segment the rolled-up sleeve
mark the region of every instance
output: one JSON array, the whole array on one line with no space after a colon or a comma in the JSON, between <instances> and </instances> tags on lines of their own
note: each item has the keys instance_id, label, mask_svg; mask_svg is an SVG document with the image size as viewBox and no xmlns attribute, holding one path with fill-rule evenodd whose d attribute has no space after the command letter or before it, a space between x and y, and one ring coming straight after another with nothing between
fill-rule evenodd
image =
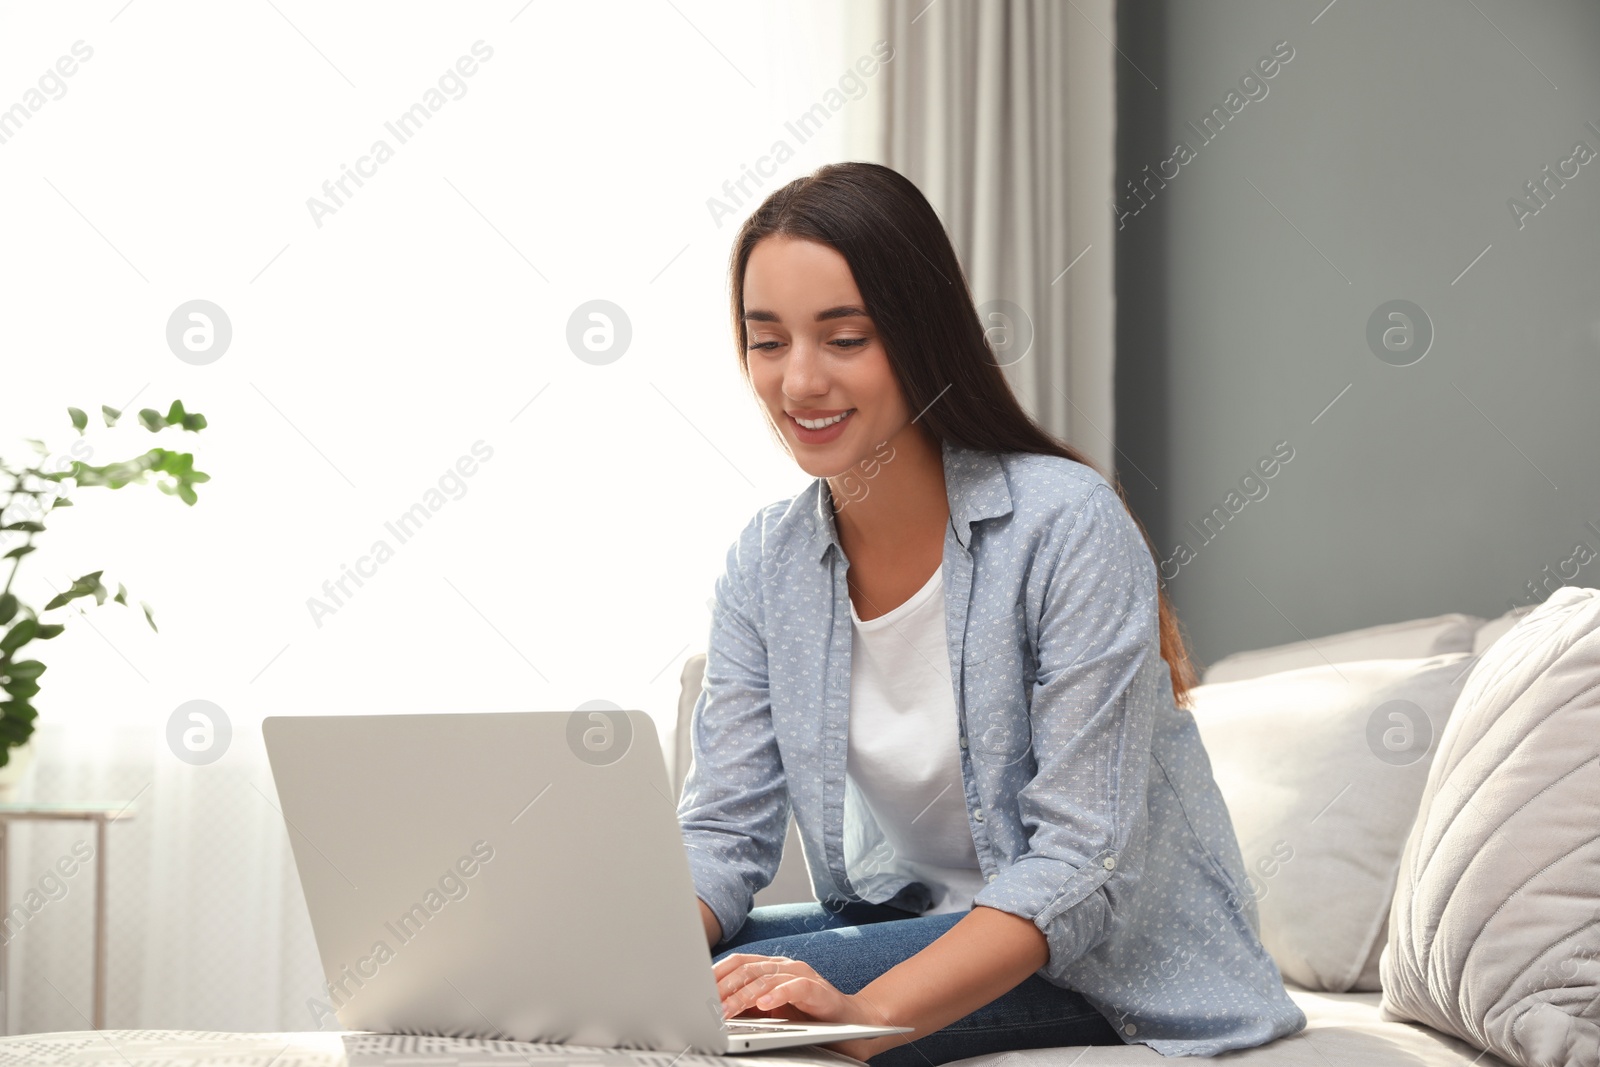
<instances>
[{"instance_id":1,"label":"rolled-up sleeve","mask_svg":"<svg viewBox=\"0 0 1600 1067\"><path fill-rule=\"evenodd\" d=\"M1028 835L1028 849L975 894L973 902L1029 918L1046 937L1050 957L1038 974L1062 986L1067 969L1124 922L1144 865L1152 726L1166 666L1160 654L1155 564L1139 529L1111 486L1102 484L1093 489L1075 517L1061 522L1039 551L1054 555L1044 590L1037 642L1038 669L1029 714L1036 773L1018 794L1019 815Z\"/></svg>"},{"instance_id":2,"label":"rolled-up sleeve","mask_svg":"<svg viewBox=\"0 0 1600 1067\"><path fill-rule=\"evenodd\" d=\"M755 893L772 882L778 868L790 814L790 800L772 722L766 645L759 628L760 606L754 583L762 565L759 515L728 550L726 571L716 582L704 682L690 722L692 762L677 809L696 894L716 915L725 939L737 932L747 918Z\"/></svg>"}]
</instances>

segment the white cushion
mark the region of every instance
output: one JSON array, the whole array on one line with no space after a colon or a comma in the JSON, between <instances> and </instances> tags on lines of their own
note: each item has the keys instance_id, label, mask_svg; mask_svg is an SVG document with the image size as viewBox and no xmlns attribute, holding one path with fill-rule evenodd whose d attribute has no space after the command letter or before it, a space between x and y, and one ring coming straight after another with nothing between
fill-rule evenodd
<instances>
[{"instance_id":1,"label":"white cushion","mask_svg":"<svg viewBox=\"0 0 1600 1067\"><path fill-rule=\"evenodd\" d=\"M692 764L691 723L694 709L703 688L707 653L701 652L687 658L680 675L680 694L672 747L673 754L672 781L675 796L680 795ZM779 867L771 883L756 893L752 906L757 907L778 904L811 902L816 899L800 840L797 823L791 813Z\"/></svg>"},{"instance_id":2,"label":"white cushion","mask_svg":"<svg viewBox=\"0 0 1600 1067\"><path fill-rule=\"evenodd\" d=\"M1377 969L1399 858L1422 793L1435 743L1475 658L1464 652L1420 659L1373 660L1298 669L1251 680L1200 685L1193 690L1193 713L1234 826L1251 889L1258 902L1262 942L1286 977L1312 990L1377 989Z\"/></svg>"},{"instance_id":3,"label":"white cushion","mask_svg":"<svg viewBox=\"0 0 1600 1067\"><path fill-rule=\"evenodd\" d=\"M679 796L692 764L691 724L694 708L702 691L707 654L702 651L689 657L685 662L680 674L680 692L673 739L673 753L672 782L675 796Z\"/></svg>"},{"instance_id":4,"label":"white cushion","mask_svg":"<svg viewBox=\"0 0 1600 1067\"><path fill-rule=\"evenodd\" d=\"M1206 669L1202 677L1205 683L1237 681L1304 667L1374 659L1403 659L1428 657L1453 652L1473 652L1474 637L1485 620L1476 616L1457 613L1368 627L1294 643L1228 655Z\"/></svg>"},{"instance_id":5,"label":"white cushion","mask_svg":"<svg viewBox=\"0 0 1600 1067\"><path fill-rule=\"evenodd\" d=\"M208 1032L145 1029L24 1034L3 1039L11 1062L99 1067L127 1067L128 1063L235 1064L280 1062L308 1067L342 1067L347 1064L406 1063L458 1064L500 1062L559 1065L576 1062L627 1065L664 1062L658 1054L576 1045L529 1044L515 1046L517 1054L486 1039L439 1037L426 1039L433 1054L418 1053L416 1037L335 1031L270 1033ZM1229 1051L1215 1061L1237 1067L1504 1067L1500 1059L1478 1052L1470 1045L1424 1027L1380 1020L1372 994L1322 994L1289 990L1308 1018L1305 1030L1256 1047ZM1174 1061L1145 1044L1058 1047L995 1052L950 1062L953 1067L1172 1067ZM729 1067L854 1067L857 1062L817 1044L772 1051L720 1057L714 1062Z\"/></svg>"},{"instance_id":6,"label":"white cushion","mask_svg":"<svg viewBox=\"0 0 1600 1067\"><path fill-rule=\"evenodd\" d=\"M1443 734L1414 829L1407 842L1381 971L1384 1017L1415 1020L1464 1038L1514 1064L1595 1067L1600 1061L1600 589L1563 587L1485 651Z\"/></svg>"},{"instance_id":7,"label":"white cushion","mask_svg":"<svg viewBox=\"0 0 1600 1067\"><path fill-rule=\"evenodd\" d=\"M1503 1062L1467 1043L1422 1026L1380 1019L1376 993L1334 994L1302 991L1289 987L1290 996L1308 1017L1305 1030L1252 1048L1229 1051L1213 1061L1233 1067L1507 1067ZM1161 1055L1145 1044L1071 1046L998 1052L952 1061L947 1067L1154 1067L1184 1062L1200 1065L1206 1060L1181 1061ZM762 1056L787 1056L788 1052L758 1054ZM125 1067L115 1061L107 1067Z\"/></svg>"},{"instance_id":8,"label":"white cushion","mask_svg":"<svg viewBox=\"0 0 1600 1067\"><path fill-rule=\"evenodd\" d=\"M1496 618L1484 623L1476 632L1471 650L1480 654L1487 649L1538 605L1522 605L1510 610Z\"/></svg>"}]
</instances>

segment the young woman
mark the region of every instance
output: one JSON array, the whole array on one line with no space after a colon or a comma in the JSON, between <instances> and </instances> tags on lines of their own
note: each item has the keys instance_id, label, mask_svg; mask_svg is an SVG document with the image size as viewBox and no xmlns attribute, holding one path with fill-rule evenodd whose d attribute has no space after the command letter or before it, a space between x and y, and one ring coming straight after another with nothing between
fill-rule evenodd
<instances>
[{"instance_id":1,"label":"young woman","mask_svg":"<svg viewBox=\"0 0 1600 1067\"><path fill-rule=\"evenodd\" d=\"M920 1066L1009 1049L1139 1041L1169 1055L1206 1055L1267 1042L1306 1025L1263 946L1231 823L1185 700L1194 675L1144 531L1127 509L1119 486L1028 418L993 358L955 253L933 208L907 178L876 164L829 164L773 193L740 229L731 258L732 313L742 371L783 446L813 481L802 493L761 509L735 541L717 583L704 685L692 717L692 763L678 811L725 1014L907 1025L912 1033L827 1046L876 1067ZM777 869L792 809L818 902L750 909Z\"/></svg>"}]
</instances>

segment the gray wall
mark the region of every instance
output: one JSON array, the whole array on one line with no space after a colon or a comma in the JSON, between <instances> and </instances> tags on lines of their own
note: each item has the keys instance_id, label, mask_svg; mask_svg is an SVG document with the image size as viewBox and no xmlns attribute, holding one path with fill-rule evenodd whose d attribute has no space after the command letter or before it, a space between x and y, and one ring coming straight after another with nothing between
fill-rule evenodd
<instances>
[{"instance_id":1,"label":"gray wall","mask_svg":"<svg viewBox=\"0 0 1600 1067\"><path fill-rule=\"evenodd\" d=\"M1230 2L1123 2L1118 17L1118 184L1153 174L1144 203L1128 195L1117 240L1117 467L1132 505L1166 558L1184 541L1194 556L1167 564L1167 587L1201 664L1235 651L1455 610L1490 617L1566 583L1599 587L1600 501L1600 156L1556 186L1578 141L1600 154L1600 4L1587 0L1354 0ZM1431 348L1415 363L1416 347L1379 358L1368 339L1369 317L1395 298L1418 304L1434 327ZM1239 83L1282 40L1294 51L1270 79ZM1270 479L1240 480L1281 441L1294 451ZM1216 107L1227 117L1208 143L1193 130ZM1219 506L1225 518L1206 539L1194 529ZM1507 203L1515 196L1540 209L1518 220ZM1181 139L1194 157L1163 166ZM1543 207L1524 184L1545 180Z\"/></svg>"}]
</instances>

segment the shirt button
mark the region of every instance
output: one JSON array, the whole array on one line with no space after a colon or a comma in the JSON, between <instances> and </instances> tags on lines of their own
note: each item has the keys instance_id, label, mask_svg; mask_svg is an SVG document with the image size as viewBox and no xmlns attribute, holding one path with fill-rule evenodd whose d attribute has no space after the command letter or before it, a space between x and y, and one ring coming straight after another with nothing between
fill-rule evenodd
<instances>
[{"instance_id":1,"label":"shirt button","mask_svg":"<svg viewBox=\"0 0 1600 1067\"><path fill-rule=\"evenodd\" d=\"M984 815L982 807L977 807L973 809L973 817L976 821L981 822L984 820Z\"/></svg>"},{"instance_id":2,"label":"shirt button","mask_svg":"<svg viewBox=\"0 0 1600 1067\"><path fill-rule=\"evenodd\" d=\"M1137 1028L1135 1024L1129 1023L1122 1027L1125 1033L1131 1036L1137 1033Z\"/></svg>"},{"instance_id":3,"label":"shirt button","mask_svg":"<svg viewBox=\"0 0 1600 1067\"><path fill-rule=\"evenodd\" d=\"M987 875L986 880L990 882L994 881L996 877L996 873L991 873Z\"/></svg>"},{"instance_id":4,"label":"shirt button","mask_svg":"<svg viewBox=\"0 0 1600 1067\"><path fill-rule=\"evenodd\" d=\"M960 747L964 749L968 747L968 742L967 737L963 735L960 739L959 743Z\"/></svg>"},{"instance_id":5,"label":"shirt button","mask_svg":"<svg viewBox=\"0 0 1600 1067\"><path fill-rule=\"evenodd\" d=\"M1103 867L1108 870L1113 870L1116 865L1116 861L1114 857L1107 857L1103 862Z\"/></svg>"}]
</instances>

